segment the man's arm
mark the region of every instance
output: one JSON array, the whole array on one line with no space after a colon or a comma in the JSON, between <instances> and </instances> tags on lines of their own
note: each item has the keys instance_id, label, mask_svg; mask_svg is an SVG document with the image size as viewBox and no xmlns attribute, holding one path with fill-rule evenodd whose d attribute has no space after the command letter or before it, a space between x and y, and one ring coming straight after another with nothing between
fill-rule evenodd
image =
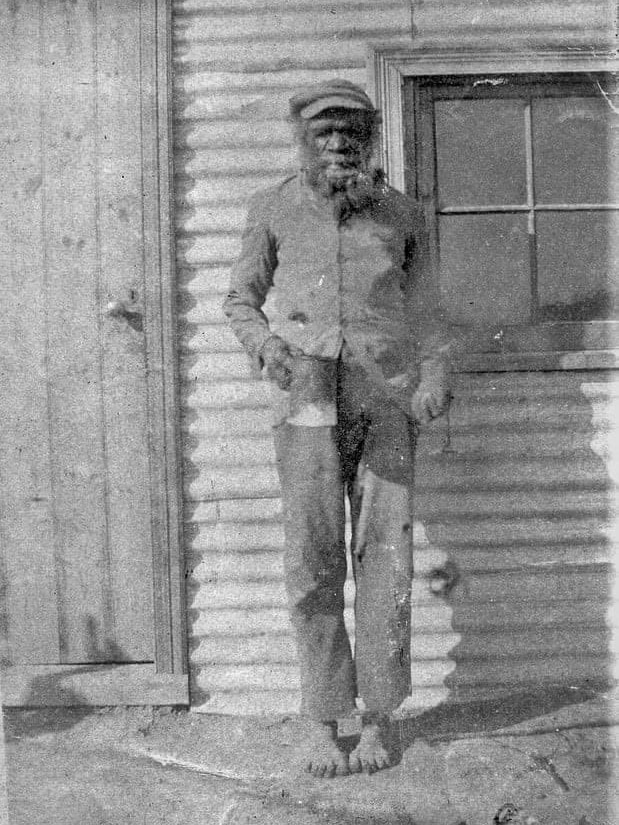
<instances>
[{"instance_id":1,"label":"man's arm","mask_svg":"<svg viewBox=\"0 0 619 825\"><path fill-rule=\"evenodd\" d=\"M419 370L419 381L411 400L413 416L422 423L426 423L446 410L450 400L450 350L452 343L448 325L440 306L438 288L432 270L427 229L422 208L418 205L413 212L412 231L407 252L406 268L409 275L409 302L412 330Z\"/></svg>"},{"instance_id":2,"label":"man's arm","mask_svg":"<svg viewBox=\"0 0 619 825\"><path fill-rule=\"evenodd\" d=\"M251 359L253 372L259 373L265 367L269 378L277 383L282 390L289 389L292 373L293 357L301 352L278 336L271 334L267 317L261 309L273 284L273 277L277 264L276 242L269 224L269 211L264 195L259 194L251 200L242 240L241 252L231 272L230 290L223 306L224 313L230 320L232 329Z\"/></svg>"},{"instance_id":3,"label":"man's arm","mask_svg":"<svg viewBox=\"0 0 619 825\"><path fill-rule=\"evenodd\" d=\"M258 194L250 200L247 217L242 237L241 252L231 271L230 288L223 305L224 314L228 317L233 331L256 366L262 367L261 350L270 336L268 321L261 308L273 283L273 274L277 265L276 245L269 226L268 211L264 195Z\"/></svg>"}]
</instances>

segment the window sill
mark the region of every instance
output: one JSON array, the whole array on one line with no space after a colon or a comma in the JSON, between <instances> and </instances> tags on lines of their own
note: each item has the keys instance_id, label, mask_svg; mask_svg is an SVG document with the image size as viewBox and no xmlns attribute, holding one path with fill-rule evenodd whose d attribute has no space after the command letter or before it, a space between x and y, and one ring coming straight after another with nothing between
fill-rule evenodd
<instances>
[{"instance_id":1,"label":"window sill","mask_svg":"<svg viewBox=\"0 0 619 825\"><path fill-rule=\"evenodd\" d=\"M453 371L461 373L522 371L539 371L619 369L619 349L607 349L603 350L575 351L558 351L490 353L478 353L470 352L457 355L453 359Z\"/></svg>"}]
</instances>

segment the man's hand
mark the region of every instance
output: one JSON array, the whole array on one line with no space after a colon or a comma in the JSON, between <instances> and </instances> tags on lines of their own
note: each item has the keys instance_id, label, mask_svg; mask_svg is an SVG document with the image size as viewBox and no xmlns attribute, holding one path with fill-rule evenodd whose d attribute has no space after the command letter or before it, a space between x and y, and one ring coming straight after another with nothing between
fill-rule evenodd
<instances>
[{"instance_id":1,"label":"man's hand","mask_svg":"<svg viewBox=\"0 0 619 825\"><path fill-rule=\"evenodd\" d=\"M302 354L302 350L286 343L282 338L276 335L271 335L263 345L260 351L260 356L266 369L268 377L278 385L281 390L289 390L292 376L292 366L294 357Z\"/></svg>"},{"instance_id":2,"label":"man's hand","mask_svg":"<svg viewBox=\"0 0 619 825\"><path fill-rule=\"evenodd\" d=\"M420 423L425 424L445 412L451 399L447 371L439 368L424 375L422 369L422 376L419 384L413 395L411 402L412 417Z\"/></svg>"}]
</instances>

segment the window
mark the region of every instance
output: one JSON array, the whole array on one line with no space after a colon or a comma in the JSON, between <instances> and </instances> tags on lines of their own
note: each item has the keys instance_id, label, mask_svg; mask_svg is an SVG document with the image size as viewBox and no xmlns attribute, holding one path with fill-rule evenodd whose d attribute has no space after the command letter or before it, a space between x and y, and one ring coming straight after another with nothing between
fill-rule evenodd
<instances>
[{"instance_id":1,"label":"window","mask_svg":"<svg viewBox=\"0 0 619 825\"><path fill-rule=\"evenodd\" d=\"M554 366L563 352L598 352L600 367L610 363L607 352L619 346L619 325L616 320L619 296L619 116L609 71L593 71L531 71L532 58L513 61L509 71L501 73L497 59L476 61L475 71L466 73L466 59L457 66L431 67L411 57L400 61L402 123L387 115L385 147L390 176L423 201L431 230L435 269L443 305L449 320L463 331L469 354L494 353L525 368ZM394 154L393 137L399 133L403 144L398 171L398 152Z\"/></svg>"}]
</instances>

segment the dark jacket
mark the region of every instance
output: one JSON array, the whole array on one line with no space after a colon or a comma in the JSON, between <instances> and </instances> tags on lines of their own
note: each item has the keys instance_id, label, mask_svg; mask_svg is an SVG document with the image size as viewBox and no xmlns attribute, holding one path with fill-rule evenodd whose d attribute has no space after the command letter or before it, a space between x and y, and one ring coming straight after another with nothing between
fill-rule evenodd
<instances>
[{"instance_id":1,"label":"dark jacket","mask_svg":"<svg viewBox=\"0 0 619 825\"><path fill-rule=\"evenodd\" d=\"M270 334L277 334L309 355L336 359L345 341L351 355L366 368L369 378L408 403L422 370L444 370L448 341L438 305L436 290L430 271L426 231L421 207L414 201L385 184L378 184L375 197L368 207L339 223L334 217L332 204L304 183L301 176L295 176L252 196L239 259L233 267L229 294L223 306L237 337L251 357L259 357L260 349Z\"/></svg>"}]
</instances>

